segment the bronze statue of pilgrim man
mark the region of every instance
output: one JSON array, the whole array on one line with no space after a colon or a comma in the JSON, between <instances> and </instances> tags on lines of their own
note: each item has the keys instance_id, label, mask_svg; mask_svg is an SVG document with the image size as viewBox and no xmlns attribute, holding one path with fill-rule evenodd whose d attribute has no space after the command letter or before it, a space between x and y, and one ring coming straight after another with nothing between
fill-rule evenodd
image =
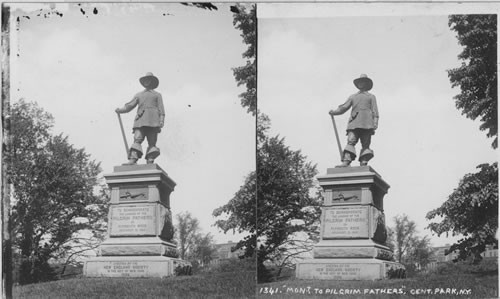
<instances>
[{"instance_id":1,"label":"bronze statue of pilgrim man","mask_svg":"<svg viewBox=\"0 0 500 299\"><path fill-rule=\"evenodd\" d=\"M361 166L367 165L369 160L375 155L370 148L371 138L378 126L379 115L377 106L376 97L367 91L372 90L373 82L366 74L361 74L360 77L354 80L354 85L360 90L355 94L351 95L345 103L341 105L335 110L329 110L330 115L339 115L345 113L348 109L352 107L351 114L347 128L347 144L343 151L342 164L337 167L346 167L350 165L351 161L356 158L356 153L355 146L360 139L362 148L360 152L359 160Z\"/></svg>"},{"instance_id":2,"label":"bronze statue of pilgrim man","mask_svg":"<svg viewBox=\"0 0 500 299\"><path fill-rule=\"evenodd\" d=\"M159 148L156 148L157 136L164 124L165 113L161 94L153 90L159 86L159 79L149 72L138 80L145 89L134 96L132 100L123 107L115 110L116 113L128 113L138 105L137 114L133 126L134 142L130 148L128 157L129 161L124 165L131 165L136 164L138 159L142 157L143 153L141 144L146 137L148 141L148 146L145 157L148 164L154 163L154 159L158 157L160 153Z\"/></svg>"}]
</instances>

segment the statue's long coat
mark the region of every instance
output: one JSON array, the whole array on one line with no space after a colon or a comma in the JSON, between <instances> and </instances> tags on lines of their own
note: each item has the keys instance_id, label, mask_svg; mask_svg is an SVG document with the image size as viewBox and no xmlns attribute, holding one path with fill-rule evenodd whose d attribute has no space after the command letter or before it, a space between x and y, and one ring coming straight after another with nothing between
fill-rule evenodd
<instances>
[{"instance_id":1,"label":"statue's long coat","mask_svg":"<svg viewBox=\"0 0 500 299\"><path fill-rule=\"evenodd\" d=\"M131 101L126 104L121 110L122 114L128 112L138 106L137 114L135 118L133 127L134 129L144 127L155 127L160 128L160 122L164 121L165 114L163 102L161 94L153 90L145 90L136 94Z\"/></svg>"},{"instance_id":2,"label":"statue's long coat","mask_svg":"<svg viewBox=\"0 0 500 299\"><path fill-rule=\"evenodd\" d=\"M375 129L375 123L377 123L379 117L377 104L376 99L374 95L366 91L361 91L357 93L350 96L346 102L338 107L338 111L342 114L352 107L351 114L348 125L347 130L362 129Z\"/></svg>"}]
</instances>

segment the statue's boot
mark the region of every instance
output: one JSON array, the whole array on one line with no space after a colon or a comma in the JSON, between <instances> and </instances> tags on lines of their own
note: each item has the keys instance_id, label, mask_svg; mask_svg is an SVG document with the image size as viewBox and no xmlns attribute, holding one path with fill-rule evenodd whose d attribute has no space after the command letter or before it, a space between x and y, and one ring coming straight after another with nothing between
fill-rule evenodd
<instances>
[{"instance_id":1,"label":"statue's boot","mask_svg":"<svg viewBox=\"0 0 500 299\"><path fill-rule=\"evenodd\" d=\"M363 148L360 153L360 159L359 157L360 165L360 166L364 166L368 165L368 161L372 159L374 155L374 153L371 149L367 148Z\"/></svg>"},{"instance_id":2,"label":"statue's boot","mask_svg":"<svg viewBox=\"0 0 500 299\"><path fill-rule=\"evenodd\" d=\"M135 158L130 158L128 162L126 163L121 164L124 165L133 165L137 164L137 160L139 159Z\"/></svg>"},{"instance_id":3,"label":"statue's boot","mask_svg":"<svg viewBox=\"0 0 500 299\"><path fill-rule=\"evenodd\" d=\"M133 165L137 164L138 159L142 156L142 152L141 145L139 144L133 143L135 144L132 144L131 148L129 151L129 160L128 162L123 164L124 165Z\"/></svg>"},{"instance_id":4,"label":"statue's boot","mask_svg":"<svg viewBox=\"0 0 500 299\"><path fill-rule=\"evenodd\" d=\"M342 164L335 166L336 168L345 167L349 167L351 162L352 161L344 160L343 159Z\"/></svg>"},{"instance_id":5,"label":"statue's boot","mask_svg":"<svg viewBox=\"0 0 500 299\"><path fill-rule=\"evenodd\" d=\"M145 157L148 165L149 164L153 164L155 159L160 155L160 149L155 146L150 146L147 150L146 156Z\"/></svg>"},{"instance_id":6,"label":"statue's boot","mask_svg":"<svg viewBox=\"0 0 500 299\"><path fill-rule=\"evenodd\" d=\"M345 151L344 149L343 155L342 164L335 166L338 167L349 167L351 162L356 156L355 151L353 146L347 145Z\"/></svg>"}]
</instances>

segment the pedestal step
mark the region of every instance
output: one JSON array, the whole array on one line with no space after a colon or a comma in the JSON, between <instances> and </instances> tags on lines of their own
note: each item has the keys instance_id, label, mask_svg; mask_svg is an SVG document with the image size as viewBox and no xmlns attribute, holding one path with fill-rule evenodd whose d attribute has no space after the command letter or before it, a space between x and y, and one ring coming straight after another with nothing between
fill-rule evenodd
<instances>
[{"instance_id":1,"label":"pedestal step","mask_svg":"<svg viewBox=\"0 0 500 299\"><path fill-rule=\"evenodd\" d=\"M371 247L314 247L313 254L314 258L373 258L390 261L392 260L393 255L392 251L381 248Z\"/></svg>"},{"instance_id":2,"label":"pedestal step","mask_svg":"<svg viewBox=\"0 0 500 299\"><path fill-rule=\"evenodd\" d=\"M105 256L133 256L137 255L150 256L163 256L177 258L178 256L178 251L175 244L164 241L157 237L132 237L130 238L120 237L118 238L108 238L100 245L100 255Z\"/></svg>"}]
</instances>

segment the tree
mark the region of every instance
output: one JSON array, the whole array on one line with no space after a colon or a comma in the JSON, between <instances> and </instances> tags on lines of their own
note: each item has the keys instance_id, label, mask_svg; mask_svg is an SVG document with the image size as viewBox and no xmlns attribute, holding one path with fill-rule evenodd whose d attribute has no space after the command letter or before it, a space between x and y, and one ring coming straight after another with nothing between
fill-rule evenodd
<instances>
[{"instance_id":1,"label":"tree","mask_svg":"<svg viewBox=\"0 0 500 299\"><path fill-rule=\"evenodd\" d=\"M188 259L192 261L196 261L199 265L204 266L209 264L213 260L216 255L217 251L212 235L208 233L204 235L200 233L194 236L194 243L195 245Z\"/></svg>"},{"instance_id":2,"label":"tree","mask_svg":"<svg viewBox=\"0 0 500 299\"><path fill-rule=\"evenodd\" d=\"M11 113L12 131L12 151L6 155L9 167L8 174L13 186L12 218L13 224L14 245L21 259L20 274L20 283L30 283L51 279L54 275L48 261L63 257L72 246L82 230L90 230L96 238L103 229L106 198L94 194L94 188L98 184L97 177L101 170L99 164L91 160L89 155L82 149L76 149L68 142L68 138L62 135L53 136L50 132L53 124L53 117L37 105L21 100L12 106Z\"/></svg>"},{"instance_id":3,"label":"tree","mask_svg":"<svg viewBox=\"0 0 500 299\"><path fill-rule=\"evenodd\" d=\"M495 237L498 227L498 167L496 162L490 165L488 164L482 164L478 166L479 172L467 174L461 179L458 186L448 198L440 207L429 212L425 218L431 220L437 217L442 217L441 222L433 222L428 225L428 228L439 236L451 232L453 236L462 234L463 238L451 246L448 252L453 252L458 249L459 254L457 259L464 260L471 255L474 262L479 262L482 258L480 254L485 251L486 246L491 244L498 247L498 241Z\"/></svg>"},{"instance_id":4,"label":"tree","mask_svg":"<svg viewBox=\"0 0 500 299\"><path fill-rule=\"evenodd\" d=\"M176 227L176 237L181 259L185 259L190 261L194 264L203 266L208 264L215 256L217 250L216 250L213 237L210 233L202 234L200 228L198 219L192 216L192 214L188 212L184 212L176 215L177 222Z\"/></svg>"},{"instance_id":5,"label":"tree","mask_svg":"<svg viewBox=\"0 0 500 299\"><path fill-rule=\"evenodd\" d=\"M196 237L200 230L199 225L199 221L195 218L188 212L176 214L177 223L176 230L176 238L178 242L178 246L181 259L184 259L194 250Z\"/></svg>"},{"instance_id":6,"label":"tree","mask_svg":"<svg viewBox=\"0 0 500 299\"><path fill-rule=\"evenodd\" d=\"M251 113L255 116L257 112L257 67L256 63L257 47L257 29L256 6L254 3L249 10L245 5L238 4L230 8L233 13L233 24L237 29L241 30L241 36L243 39L244 43L248 45L247 49L241 56L247 60L244 66L233 68L233 73L238 85L238 86L245 85L246 91L239 95L242 106L247 108L247 112Z\"/></svg>"},{"instance_id":7,"label":"tree","mask_svg":"<svg viewBox=\"0 0 500 299\"><path fill-rule=\"evenodd\" d=\"M411 265L415 267L415 270L420 270L424 269L430 263L434 257L435 250L431 247L430 239L427 235L423 237L416 237L413 242L413 245L408 255L406 262L407 265Z\"/></svg>"},{"instance_id":8,"label":"tree","mask_svg":"<svg viewBox=\"0 0 500 299\"><path fill-rule=\"evenodd\" d=\"M256 232L256 223L257 219L256 210L257 206L256 197L256 172L252 171L246 178L244 183L229 202L213 211L213 216L218 217L225 215L229 216L225 219L218 219L214 224L225 233L231 230L234 232L243 233L248 233L248 235L238 242L233 249L236 250L242 248L244 249L244 257L253 257L255 253L257 241Z\"/></svg>"},{"instance_id":9,"label":"tree","mask_svg":"<svg viewBox=\"0 0 500 299\"><path fill-rule=\"evenodd\" d=\"M257 171L250 174L241 188L228 203L214 211L214 216L229 215L227 219L217 221L216 225L225 232L229 230L247 231L251 234L238 243L234 249L245 247L245 256L250 257L257 253L258 275L265 273L264 262L278 262L282 264L283 260L291 257L292 248L298 249L304 245L293 238L297 232L305 232L312 236L317 233L320 201L317 197L311 196L310 191L314 186L313 179L317 173L316 169L299 150L295 151L286 146L282 137L268 137L265 132L269 125L265 119L261 119L262 122L258 122L258 135L257 160ZM257 201L255 206L255 196L257 196Z\"/></svg>"},{"instance_id":10,"label":"tree","mask_svg":"<svg viewBox=\"0 0 500 299\"><path fill-rule=\"evenodd\" d=\"M212 3L206 2L197 2L193 3L181 3L182 5L195 7L208 10L218 10L218 8L214 5Z\"/></svg>"},{"instance_id":11,"label":"tree","mask_svg":"<svg viewBox=\"0 0 500 299\"><path fill-rule=\"evenodd\" d=\"M408 272L412 273L413 272L425 268L426 265L430 263L434 251L431 246L428 236L420 237L416 228L416 223L409 219L407 215L403 214L404 215L398 215L394 217L394 227L388 229L388 246L394 250L396 261L405 265Z\"/></svg>"},{"instance_id":12,"label":"tree","mask_svg":"<svg viewBox=\"0 0 500 299\"><path fill-rule=\"evenodd\" d=\"M409 220L408 215L399 215L394 217L395 226L393 230L392 229L394 238L395 246L394 245L396 259L398 262L403 263L403 258L407 256L413 244L414 239L416 234L416 225L414 221Z\"/></svg>"},{"instance_id":13,"label":"tree","mask_svg":"<svg viewBox=\"0 0 500 299\"><path fill-rule=\"evenodd\" d=\"M276 262L283 266L295 255L300 253L305 244L294 238L295 234L299 232L305 232L311 236L317 233L317 222L319 218L319 198L310 195L310 190L313 186L313 178L316 173L316 167L307 162L305 156L299 151L291 150L279 136L269 137L267 131L270 125L269 118L257 110L256 90L257 86L256 74L257 32L256 5L252 5L249 10L244 6L238 5L230 7L234 14L233 23L237 29L241 30L241 36L248 47L242 56L248 60L245 66L234 68L233 72L238 85L246 85L246 91L240 95L242 106L253 115L257 115L257 170L250 173L245 179L244 183L232 199L225 205L214 210L213 215L217 217L226 216L226 218L217 220L216 225L225 232L230 230L250 233L245 238L237 243L233 250L244 248L244 257L257 257L258 272L259 280L263 280L267 272L264 262Z\"/></svg>"},{"instance_id":14,"label":"tree","mask_svg":"<svg viewBox=\"0 0 500 299\"><path fill-rule=\"evenodd\" d=\"M479 116L481 121L480 130L487 130L487 137L494 137L492 144L492 148L497 148L498 143L497 136L498 132L497 121L497 92L498 88L497 83L497 15L451 15L449 18L449 27L456 32L459 43L465 49L457 56L462 62L460 67L448 71L448 75L453 87L460 86L462 92L454 97L457 109L461 109L463 114L474 121Z\"/></svg>"}]
</instances>

